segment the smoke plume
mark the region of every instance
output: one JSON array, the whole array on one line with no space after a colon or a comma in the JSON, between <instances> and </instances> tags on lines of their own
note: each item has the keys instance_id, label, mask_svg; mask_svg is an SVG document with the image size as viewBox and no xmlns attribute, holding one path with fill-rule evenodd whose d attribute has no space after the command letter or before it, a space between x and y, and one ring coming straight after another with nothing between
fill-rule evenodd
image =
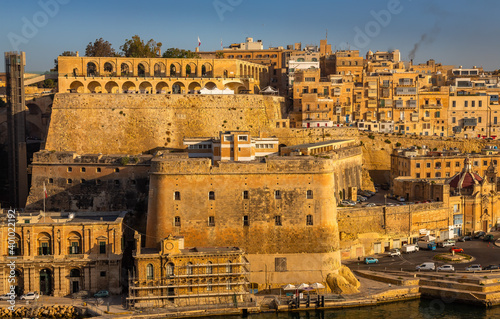
<instances>
[{"instance_id":1,"label":"smoke plume","mask_svg":"<svg viewBox=\"0 0 500 319\"><path fill-rule=\"evenodd\" d=\"M416 43L415 43L413 48L410 52L409 55L409 59L412 60L415 58L416 53L422 44L430 44L434 42L436 37L440 31L440 28L436 23L429 32L422 34L420 40Z\"/></svg>"}]
</instances>

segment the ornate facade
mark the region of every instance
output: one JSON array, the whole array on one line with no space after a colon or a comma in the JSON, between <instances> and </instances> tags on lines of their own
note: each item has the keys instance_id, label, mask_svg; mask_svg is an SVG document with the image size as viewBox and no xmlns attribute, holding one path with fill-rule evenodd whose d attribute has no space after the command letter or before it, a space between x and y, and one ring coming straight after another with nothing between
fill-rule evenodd
<instances>
[{"instance_id":1,"label":"ornate facade","mask_svg":"<svg viewBox=\"0 0 500 319\"><path fill-rule=\"evenodd\" d=\"M79 213L75 214L46 212L48 213L30 214L26 213L18 214L14 238L4 213L0 231L2 242L0 246L0 290L5 292L9 291L9 276L14 272L16 291L18 295L31 291L37 291L44 295L63 296L83 290L93 293L104 289L113 294L121 293L122 227L122 223L126 213ZM14 262L13 272L9 266ZM9 241L14 241L13 245L8 246Z\"/></svg>"},{"instance_id":2,"label":"ornate facade","mask_svg":"<svg viewBox=\"0 0 500 319\"><path fill-rule=\"evenodd\" d=\"M216 87L220 89L228 88L237 93L258 93L260 89L268 85L269 72L268 67L258 64L240 60L214 59L185 59L105 57L71 57L59 56L58 60L59 84L59 92L64 93L70 92L81 93L112 93L173 94L182 94L195 93L205 87L209 89Z\"/></svg>"}]
</instances>

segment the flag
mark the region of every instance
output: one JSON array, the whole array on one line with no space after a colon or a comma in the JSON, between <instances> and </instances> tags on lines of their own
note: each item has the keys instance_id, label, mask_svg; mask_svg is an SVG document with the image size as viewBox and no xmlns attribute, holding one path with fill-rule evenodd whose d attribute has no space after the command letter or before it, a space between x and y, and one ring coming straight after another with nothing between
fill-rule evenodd
<instances>
[{"instance_id":1,"label":"flag","mask_svg":"<svg viewBox=\"0 0 500 319\"><path fill-rule=\"evenodd\" d=\"M223 42L221 38L221 49L223 49Z\"/></svg>"},{"instance_id":2,"label":"flag","mask_svg":"<svg viewBox=\"0 0 500 319\"><path fill-rule=\"evenodd\" d=\"M201 42L199 36L198 37L198 46L201 46Z\"/></svg>"},{"instance_id":3,"label":"flag","mask_svg":"<svg viewBox=\"0 0 500 319\"><path fill-rule=\"evenodd\" d=\"M47 191L45 185L45 183L43 183L44 190L44 194L45 198L48 198Z\"/></svg>"}]
</instances>

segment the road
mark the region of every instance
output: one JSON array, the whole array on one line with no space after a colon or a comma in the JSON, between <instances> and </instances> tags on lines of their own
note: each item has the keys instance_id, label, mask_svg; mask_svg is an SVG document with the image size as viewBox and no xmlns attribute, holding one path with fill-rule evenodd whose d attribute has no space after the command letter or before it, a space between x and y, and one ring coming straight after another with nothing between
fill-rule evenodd
<instances>
[{"instance_id":1,"label":"road","mask_svg":"<svg viewBox=\"0 0 500 319\"><path fill-rule=\"evenodd\" d=\"M448 263L446 262L432 260L436 254L449 252L449 247L447 248L436 248L436 251L421 250L415 253L403 254L399 257L391 257L386 254L379 254L373 257L379 258L379 264L364 265L363 261L349 260L342 263L353 269L373 269L371 270L384 269L414 271L416 266L424 262L435 262L439 266ZM476 259L467 263L452 263L457 271L463 271L468 265L475 264L479 264L483 267L493 264L500 265L500 248L491 243L484 242L481 240L473 240L465 242L457 242L456 246L464 249L464 253L472 256Z\"/></svg>"}]
</instances>

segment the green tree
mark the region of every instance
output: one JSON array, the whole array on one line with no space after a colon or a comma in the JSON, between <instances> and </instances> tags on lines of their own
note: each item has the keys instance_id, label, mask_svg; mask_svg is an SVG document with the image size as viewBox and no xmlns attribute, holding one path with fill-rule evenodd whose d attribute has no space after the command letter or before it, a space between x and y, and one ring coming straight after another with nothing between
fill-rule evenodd
<instances>
[{"instance_id":1,"label":"green tree","mask_svg":"<svg viewBox=\"0 0 500 319\"><path fill-rule=\"evenodd\" d=\"M56 82L52 79L46 79L43 83L43 88L55 88L56 86Z\"/></svg>"},{"instance_id":2,"label":"green tree","mask_svg":"<svg viewBox=\"0 0 500 319\"><path fill-rule=\"evenodd\" d=\"M108 41L103 40L103 38L99 38L101 39L96 39L94 43L90 42L87 46L85 52L85 56L90 57L112 57L116 56L116 52Z\"/></svg>"},{"instance_id":3,"label":"green tree","mask_svg":"<svg viewBox=\"0 0 500 319\"><path fill-rule=\"evenodd\" d=\"M220 59L224 58L224 56L223 52L217 52L216 54L216 58Z\"/></svg>"},{"instance_id":4,"label":"green tree","mask_svg":"<svg viewBox=\"0 0 500 319\"><path fill-rule=\"evenodd\" d=\"M201 57L193 51L175 48L170 48L163 53L163 58L190 58L197 59Z\"/></svg>"},{"instance_id":5,"label":"green tree","mask_svg":"<svg viewBox=\"0 0 500 319\"><path fill-rule=\"evenodd\" d=\"M65 51L59 56L76 56L76 52L70 51ZM58 71L58 61L57 57L54 61L55 65L53 71Z\"/></svg>"},{"instance_id":6,"label":"green tree","mask_svg":"<svg viewBox=\"0 0 500 319\"><path fill-rule=\"evenodd\" d=\"M138 35L134 35L131 40L126 39L125 43L119 48L122 50L122 55L129 57L137 57L150 58L154 58L158 56L162 45L159 41L158 43L151 38L146 44Z\"/></svg>"}]
</instances>

